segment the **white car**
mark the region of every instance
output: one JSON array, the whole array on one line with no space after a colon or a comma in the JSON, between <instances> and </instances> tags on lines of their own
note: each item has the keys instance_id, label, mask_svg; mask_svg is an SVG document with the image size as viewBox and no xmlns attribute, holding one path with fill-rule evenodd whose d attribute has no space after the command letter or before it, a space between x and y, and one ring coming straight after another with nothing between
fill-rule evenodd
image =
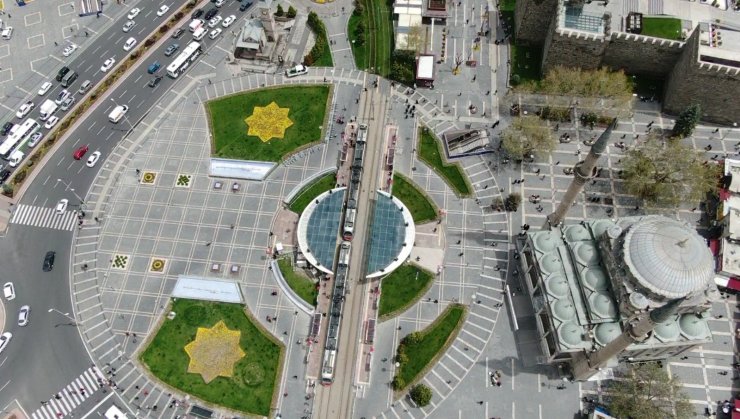
<instances>
[{"instance_id":1,"label":"white car","mask_svg":"<svg viewBox=\"0 0 740 419\"><path fill-rule=\"evenodd\" d=\"M66 199L61 199L56 206L55 209L56 214L60 215L65 213L64 212L66 211L68 204L68 200Z\"/></svg>"},{"instance_id":2,"label":"white car","mask_svg":"<svg viewBox=\"0 0 740 419\"><path fill-rule=\"evenodd\" d=\"M137 44L137 40L135 38L131 37L125 43L123 49L128 52L129 51Z\"/></svg>"},{"instance_id":3,"label":"white car","mask_svg":"<svg viewBox=\"0 0 740 419\"><path fill-rule=\"evenodd\" d=\"M133 8L127 16L128 20L132 20L140 14L141 10L138 8Z\"/></svg>"},{"instance_id":4,"label":"white car","mask_svg":"<svg viewBox=\"0 0 740 419\"><path fill-rule=\"evenodd\" d=\"M101 155L101 151L96 151L91 154L87 160L86 165L91 168L95 166L99 159Z\"/></svg>"},{"instance_id":5,"label":"white car","mask_svg":"<svg viewBox=\"0 0 740 419\"><path fill-rule=\"evenodd\" d=\"M71 96L70 92L67 90L65 89L60 92L59 92L58 96L55 100L55 102L57 105L61 105L69 96Z\"/></svg>"},{"instance_id":6,"label":"white car","mask_svg":"<svg viewBox=\"0 0 740 419\"><path fill-rule=\"evenodd\" d=\"M18 319L18 326L22 327L27 325L29 321L30 310L30 306L26 305L25 305L20 308Z\"/></svg>"},{"instance_id":7,"label":"white car","mask_svg":"<svg viewBox=\"0 0 740 419\"><path fill-rule=\"evenodd\" d=\"M215 7L216 7L220 8L225 2L225 0L216 0L215 3Z\"/></svg>"},{"instance_id":8,"label":"white car","mask_svg":"<svg viewBox=\"0 0 740 419\"><path fill-rule=\"evenodd\" d=\"M10 341L12 337L12 333L8 332L6 332L1 335L0 336L0 354L7 346L9 341Z\"/></svg>"},{"instance_id":9,"label":"white car","mask_svg":"<svg viewBox=\"0 0 740 419\"><path fill-rule=\"evenodd\" d=\"M223 20L222 25L225 28L227 28L235 22L236 18L236 16L234 15L230 15Z\"/></svg>"},{"instance_id":10,"label":"white car","mask_svg":"<svg viewBox=\"0 0 740 419\"><path fill-rule=\"evenodd\" d=\"M38 95L41 96L45 95L51 88L53 85L52 83L47 81L43 83L38 91Z\"/></svg>"},{"instance_id":11,"label":"white car","mask_svg":"<svg viewBox=\"0 0 740 419\"><path fill-rule=\"evenodd\" d=\"M215 16L208 22L208 26L209 28L213 28L217 26L222 20L223 18L220 16Z\"/></svg>"},{"instance_id":12,"label":"white car","mask_svg":"<svg viewBox=\"0 0 740 419\"><path fill-rule=\"evenodd\" d=\"M123 31L124 33L128 33L136 24L135 21L131 20L130 20L126 22L123 27Z\"/></svg>"},{"instance_id":13,"label":"white car","mask_svg":"<svg viewBox=\"0 0 740 419\"><path fill-rule=\"evenodd\" d=\"M220 28L216 28L209 33L209 37L210 39L214 39L218 37L222 32L222 29Z\"/></svg>"},{"instance_id":14,"label":"white car","mask_svg":"<svg viewBox=\"0 0 740 419\"><path fill-rule=\"evenodd\" d=\"M111 57L112 58L107 59L101 67L100 70L102 72L106 72L112 68L116 61L115 62L115 58Z\"/></svg>"},{"instance_id":15,"label":"white car","mask_svg":"<svg viewBox=\"0 0 740 419\"><path fill-rule=\"evenodd\" d=\"M36 146L43 136L43 132L35 132L27 143L27 147L31 148Z\"/></svg>"},{"instance_id":16,"label":"white car","mask_svg":"<svg viewBox=\"0 0 740 419\"><path fill-rule=\"evenodd\" d=\"M46 122L43 126L47 129L51 129L58 123L59 119L57 116L51 116Z\"/></svg>"},{"instance_id":17,"label":"white car","mask_svg":"<svg viewBox=\"0 0 740 419\"><path fill-rule=\"evenodd\" d=\"M158 9L157 14L157 16L161 17L169 11L169 6L165 5L163 5Z\"/></svg>"},{"instance_id":18,"label":"white car","mask_svg":"<svg viewBox=\"0 0 740 419\"><path fill-rule=\"evenodd\" d=\"M3 291L4 297L9 301L15 299L16 295L14 290L14 286L12 282L8 282L4 284Z\"/></svg>"},{"instance_id":19,"label":"white car","mask_svg":"<svg viewBox=\"0 0 740 419\"><path fill-rule=\"evenodd\" d=\"M35 108L35 104L33 102L29 101L28 101L21 106L17 112L16 115L17 118L23 118Z\"/></svg>"},{"instance_id":20,"label":"white car","mask_svg":"<svg viewBox=\"0 0 740 419\"><path fill-rule=\"evenodd\" d=\"M77 45L73 43L64 48L63 52L63 56L66 57L68 57L78 49L78 45Z\"/></svg>"}]
</instances>

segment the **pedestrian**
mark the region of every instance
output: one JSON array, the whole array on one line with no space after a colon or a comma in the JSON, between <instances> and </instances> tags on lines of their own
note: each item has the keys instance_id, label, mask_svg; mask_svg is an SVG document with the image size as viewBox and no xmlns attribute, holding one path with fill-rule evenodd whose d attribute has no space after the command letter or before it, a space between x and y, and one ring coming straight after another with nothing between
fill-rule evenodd
<instances>
[{"instance_id":1,"label":"pedestrian","mask_svg":"<svg viewBox=\"0 0 740 419\"><path fill-rule=\"evenodd\" d=\"M208 247L212 244L212 242L209 242L205 243L205 246Z\"/></svg>"},{"instance_id":2,"label":"pedestrian","mask_svg":"<svg viewBox=\"0 0 740 419\"><path fill-rule=\"evenodd\" d=\"M480 405L483 405L484 403L485 402L481 400L481 401L476 402Z\"/></svg>"},{"instance_id":3,"label":"pedestrian","mask_svg":"<svg viewBox=\"0 0 740 419\"><path fill-rule=\"evenodd\" d=\"M58 46L58 42L55 41L54 44L56 46Z\"/></svg>"}]
</instances>

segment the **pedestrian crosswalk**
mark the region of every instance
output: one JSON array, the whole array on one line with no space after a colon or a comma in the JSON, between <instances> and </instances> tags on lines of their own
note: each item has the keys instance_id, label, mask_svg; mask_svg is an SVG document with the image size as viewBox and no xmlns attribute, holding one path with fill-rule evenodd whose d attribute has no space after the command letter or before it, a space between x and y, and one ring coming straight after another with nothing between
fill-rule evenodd
<instances>
[{"instance_id":1,"label":"pedestrian crosswalk","mask_svg":"<svg viewBox=\"0 0 740 419\"><path fill-rule=\"evenodd\" d=\"M75 212L71 211L66 211L62 214L57 214L54 208L41 207L29 205L19 204L15 209L10 220L10 224L17 224L71 231L74 227L76 222Z\"/></svg>"},{"instance_id":2,"label":"pedestrian crosswalk","mask_svg":"<svg viewBox=\"0 0 740 419\"><path fill-rule=\"evenodd\" d=\"M46 402L42 402L42 406L32 413L32 419L60 419L68 415L77 406L92 395L94 392L100 388L99 379L104 379L104 376L97 367L91 367L86 370L59 392Z\"/></svg>"}]
</instances>

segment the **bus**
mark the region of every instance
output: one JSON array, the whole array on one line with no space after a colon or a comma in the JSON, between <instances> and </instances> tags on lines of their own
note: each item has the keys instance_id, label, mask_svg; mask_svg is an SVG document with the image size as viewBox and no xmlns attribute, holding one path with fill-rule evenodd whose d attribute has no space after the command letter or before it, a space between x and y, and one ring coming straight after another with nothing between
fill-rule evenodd
<instances>
[{"instance_id":1,"label":"bus","mask_svg":"<svg viewBox=\"0 0 740 419\"><path fill-rule=\"evenodd\" d=\"M41 126L40 124L33 119L29 118L21 124L17 130L10 135L5 142L0 145L0 156L6 160L8 160L13 151L20 148Z\"/></svg>"},{"instance_id":2,"label":"bus","mask_svg":"<svg viewBox=\"0 0 740 419\"><path fill-rule=\"evenodd\" d=\"M172 78L176 78L189 67L192 62L199 57L202 52L201 44L197 42L191 42L173 61L170 65L167 66L167 74Z\"/></svg>"}]
</instances>

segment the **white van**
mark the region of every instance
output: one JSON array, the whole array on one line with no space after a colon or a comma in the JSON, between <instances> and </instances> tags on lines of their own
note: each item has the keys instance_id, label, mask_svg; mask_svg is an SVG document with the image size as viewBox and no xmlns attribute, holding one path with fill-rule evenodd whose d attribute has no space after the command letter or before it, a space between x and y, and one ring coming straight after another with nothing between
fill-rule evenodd
<instances>
[{"instance_id":1,"label":"white van","mask_svg":"<svg viewBox=\"0 0 740 419\"><path fill-rule=\"evenodd\" d=\"M1 35L3 39L10 40L12 37L13 31L13 27L11 26L9 26L2 30L2 31Z\"/></svg>"},{"instance_id":2,"label":"white van","mask_svg":"<svg viewBox=\"0 0 740 419\"><path fill-rule=\"evenodd\" d=\"M193 34L193 38L195 41L199 41L203 39L207 32L207 28L200 26L202 27L197 28Z\"/></svg>"},{"instance_id":3,"label":"white van","mask_svg":"<svg viewBox=\"0 0 740 419\"><path fill-rule=\"evenodd\" d=\"M128 106L124 105L117 105L112 111L109 115L109 120L114 123L118 123L121 120L128 110Z\"/></svg>"},{"instance_id":4,"label":"white van","mask_svg":"<svg viewBox=\"0 0 740 419\"><path fill-rule=\"evenodd\" d=\"M58 105L54 101L47 99L40 107L40 115L39 120L46 121L53 114L57 111Z\"/></svg>"},{"instance_id":5,"label":"white van","mask_svg":"<svg viewBox=\"0 0 740 419\"><path fill-rule=\"evenodd\" d=\"M204 21L200 19L194 19L190 22L189 27L190 32L194 32L199 28L204 26Z\"/></svg>"},{"instance_id":6,"label":"white van","mask_svg":"<svg viewBox=\"0 0 740 419\"><path fill-rule=\"evenodd\" d=\"M12 153L8 159L9 161L9 165L10 167L14 167L18 166L23 159L24 155L24 153L20 151L16 150L16 151Z\"/></svg>"}]
</instances>

